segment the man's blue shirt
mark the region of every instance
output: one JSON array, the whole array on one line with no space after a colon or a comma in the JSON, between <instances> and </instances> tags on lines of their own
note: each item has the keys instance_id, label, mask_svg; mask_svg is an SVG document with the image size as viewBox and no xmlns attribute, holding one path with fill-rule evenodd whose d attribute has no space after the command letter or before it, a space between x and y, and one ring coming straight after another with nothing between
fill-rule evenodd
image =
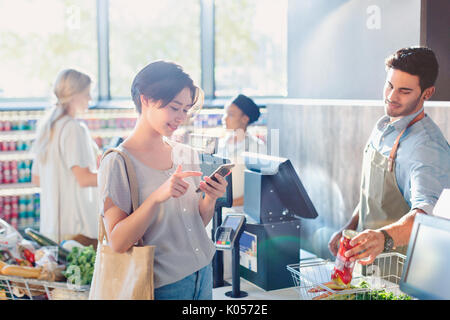
<instances>
[{"instance_id":1,"label":"man's blue shirt","mask_svg":"<svg viewBox=\"0 0 450 320\"><path fill-rule=\"evenodd\" d=\"M444 188L450 188L450 147L446 139L439 128L430 117L427 116L409 127L401 137L396 159L396 168L395 173L399 189L409 206L413 209L419 208L431 215L435 204L441 193ZM369 142L378 152L388 157L396 139L400 133L423 109L415 113L404 117L389 124L390 118L386 115L379 119L370 137Z\"/></svg>"}]
</instances>

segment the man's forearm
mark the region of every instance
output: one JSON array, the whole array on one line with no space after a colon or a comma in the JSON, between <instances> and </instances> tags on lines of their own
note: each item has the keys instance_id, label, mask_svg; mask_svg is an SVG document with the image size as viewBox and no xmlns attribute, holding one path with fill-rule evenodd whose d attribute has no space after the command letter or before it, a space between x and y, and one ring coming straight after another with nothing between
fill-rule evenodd
<instances>
[{"instance_id":1,"label":"man's forearm","mask_svg":"<svg viewBox=\"0 0 450 320\"><path fill-rule=\"evenodd\" d=\"M385 230L393 239L394 243L394 247L404 246L408 244L410 237L414 221L416 215L421 213L426 214L425 212L419 209L414 209L408 213L396 222L379 229Z\"/></svg>"},{"instance_id":2,"label":"man's forearm","mask_svg":"<svg viewBox=\"0 0 450 320\"><path fill-rule=\"evenodd\" d=\"M347 229L356 230L357 226L358 228L359 218L359 204L354 210L354 211L351 218L347 224L345 225L343 229Z\"/></svg>"}]
</instances>

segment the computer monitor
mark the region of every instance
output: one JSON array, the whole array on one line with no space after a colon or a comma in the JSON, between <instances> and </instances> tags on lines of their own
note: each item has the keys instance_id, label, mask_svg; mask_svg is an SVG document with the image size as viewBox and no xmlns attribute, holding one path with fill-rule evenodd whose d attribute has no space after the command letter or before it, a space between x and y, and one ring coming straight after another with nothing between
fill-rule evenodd
<instances>
[{"instance_id":1,"label":"computer monitor","mask_svg":"<svg viewBox=\"0 0 450 320\"><path fill-rule=\"evenodd\" d=\"M410 238L407 252L407 256L400 283L400 290L418 299L431 299L433 300L450 299L450 274L449 270L450 262L450 220L424 214L417 214L413 226Z\"/></svg>"},{"instance_id":2,"label":"computer monitor","mask_svg":"<svg viewBox=\"0 0 450 320\"><path fill-rule=\"evenodd\" d=\"M245 176L244 212L250 215L258 222L276 221L276 217L290 216L297 218L305 218L312 219L316 218L318 214L313 204L298 175L289 159L261 154L246 152L242 154L244 158L246 167Z\"/></svg>"}]
</instances>

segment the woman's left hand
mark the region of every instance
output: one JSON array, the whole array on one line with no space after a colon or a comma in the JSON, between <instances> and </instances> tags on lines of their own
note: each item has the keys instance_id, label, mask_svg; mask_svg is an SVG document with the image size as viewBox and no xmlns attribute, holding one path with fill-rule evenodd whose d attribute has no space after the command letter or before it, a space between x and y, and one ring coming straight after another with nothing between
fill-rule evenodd
<instances>
[{"instance_id":1,"label":"woman's left hand","mask_svg":"<svg viewBox=\"0 0 450 320\"><path fill-rule=\"evenodd\" d=\"M219 181L217 182L213 180L207 176L204 177L204 181L201 181L199 187L204 193L205 191L205 196L209 197L212 200L216 200L216 199L221 197L225 194L228 183L224 177L223 177L219 174L215 174L215 178Z\"/></svg>"}]
</instances>

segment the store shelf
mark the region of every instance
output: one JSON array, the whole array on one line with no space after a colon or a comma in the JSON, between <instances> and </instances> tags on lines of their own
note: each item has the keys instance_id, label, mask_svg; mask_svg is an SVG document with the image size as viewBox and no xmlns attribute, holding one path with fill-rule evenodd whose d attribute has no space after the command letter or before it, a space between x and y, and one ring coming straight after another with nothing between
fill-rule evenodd
<instances>
[{"instance_id":1,"label":"store shelf","mask_svg":"<svg viewBox=\"0 0 450 320\"><path fill-rule=\"evenodd\" d=\"M33 131L4 131L0 133L0 141L9 141L30 140L34 140L37 134ZM103 137L124 136L129 135L132 131L132 129L114 128L110 128L106 129L90 130L91 135L95 137Z\"/></svg>"},{"instance_id":2,"label":"store shelf","mask_svg":"<svg viewBox=\"0 0 450 320\"><path fill-rule=\"evenodd\" d=\"M112 129L104 129L94 130L90 130L91 134L91 136L96 137L110 137L119 136L123 137L124 136L128 136L132 131L132 129L118 129L114 128Z\"/></svg>"},{"instance_id":3,"label":"store shelf","mask_svg":"<svg viewBox=\"0 0 450 320\"><path fill-rule=\"evenodd\" d=\"M26 188L35 187L37 186L32 183L12 183L8 184L0 184L0 190L11 189L21 189Z\"/></svg>"},{"instance_id":4,"label":"store shelf","mask_svg":"<svg viewBox=\"0 0 450 320\"><path fill-rule=\"evenodd\" d=\"M18 160L16 161L25 160L29 160L33 159L33 155L29 152L31 151L0 151L0 161L7 161Z\"/></svg>"},{"instance_id":5,"label":"store shelf","mask_svg":"<svg viewBox=\"0 0 450 320\"><path fill-rule=\"evenodd\" d=\"M79 116L79 118L84 120L97 119L105 119L118 118L122 118L133 119L138 117L138 115L135 111L131 112L98 112L98 111L94 113L87 113Z\"/></svg>"},{"instance_id":6,"label":"store shelf","mask_svg":"<svg viewBox=\"0 0 450 320\"><path fill-rule=\"evenodd\" d=\"M0 196L22 195L26 195L30 194L39 193L41 188L37 186L32 183L12 183L10 184L0 184Z\"/></svg>"},{"instance_id":7,"label":"store shelf","mask_svg":"<svg viewBox=\"0 0 450 320\"><path fill-rule=\"evenodd\" d=\"M8 141L27 140L33 140L36 136L36 132L32 130L12 130L10 131L0 131L0 141Z\"/></svg>"},{"instance_id":8,"label":"store shelf","mask_svg":"<svg viewBox=\"0 0 450 320\"><path fill-rule=\"evenodd\" d=\"M45 116L46 110L10 110L6 111L0 111L0 141L1 149L13 150L15 151L0 151L0 162L16 161L19 163L22 161L33 160L33 156L30 151L31 144L37 135L36 128L37 122ZM121 110L123 109L109 109L107 110L91 109L79 116L80 121L87 125L92 137L96 143L102 145L108 143L109 139L117 136L126 137L132 132L135 121L138 117L137 112L133 109ZM0 184L0 196L13 196L30 195L41 192L40 188L31 183L16 183L12 184ZM11 130L2 131L7 128ZM7 147L4 143L8 143Z\"/></svg>"},{"instance_id":9,"label":"store shelf","mask_svg":"<svg viewBox=\"0 0 450 320\"><path fill-rule=\"evenodd\" d=\"M25 111L27 112L20 111L16 112L12 111L1 111L0 121L20 121L39 120L44 114L45 113L38 111Z\"/></svg>"},{"instance_id":10,"label":"store shelf","mask_svg":"<svg viewBox=\"0 0 450 320\"><path fill-rule=\"evenodd\" d=\"M134 109L112 109L108 110L96 109L91 109L84 113L77 116L82 119L87 119L94 118L98 119L121 118L137 118L138 114ZM39 120L45 115L46 111L44 110L22 111L24 110L16 111L11 110L9 111L1 111L0 117L0 121L20 121Z\"/></svg>"}]
</instances>

